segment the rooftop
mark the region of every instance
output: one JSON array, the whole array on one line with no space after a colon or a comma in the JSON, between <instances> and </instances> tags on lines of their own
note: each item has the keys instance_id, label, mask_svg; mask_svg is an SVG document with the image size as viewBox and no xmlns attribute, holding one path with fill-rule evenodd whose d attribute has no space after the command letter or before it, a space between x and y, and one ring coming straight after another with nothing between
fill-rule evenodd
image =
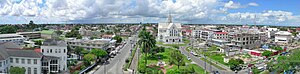
<instances>
[{"instance_id":1,"label":"rooftop","mask_svg":"<svg viewBox=\"0 0 300 74\"><path fill-rule=\"evenodd\" d=\"M21 36L23 35L13 34L0 34L0 37L8 37L17 36Z\"/></svg>"}]
</instances>

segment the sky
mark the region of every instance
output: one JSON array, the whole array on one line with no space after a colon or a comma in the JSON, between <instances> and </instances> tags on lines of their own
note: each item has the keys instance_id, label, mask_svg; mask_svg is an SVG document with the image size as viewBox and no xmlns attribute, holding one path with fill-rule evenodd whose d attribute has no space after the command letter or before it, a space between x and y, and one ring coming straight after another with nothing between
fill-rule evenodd
<instances>
[{"instance_id":1,"label":"sky","mask_svg":"<svg viewBox=\"0 0 300 74\"><path fill-rule=\"evenodd\" d=\"M21 24L28 23L31 19L36 23L40 24L55 23L59 24L60 23L136 23L140 22L149 23L153 23L166 22L166 17L171 14L174 22L184 23L201 24L250 24L265 25L288 26L300 26L300 10L299 8L300 0L233 0L0 0L0 24Z\"/></svg>"}]
</instances>

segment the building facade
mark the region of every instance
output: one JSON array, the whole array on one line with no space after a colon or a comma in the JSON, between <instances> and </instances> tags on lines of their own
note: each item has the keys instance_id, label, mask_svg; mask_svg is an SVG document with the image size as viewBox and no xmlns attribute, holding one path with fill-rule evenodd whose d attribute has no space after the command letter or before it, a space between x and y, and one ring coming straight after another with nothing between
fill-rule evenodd
<instances>
[{"instance_id":1,"label":"building facade","mask_svg":"<svg viewBox=\"0 0 300 74\"><path fill-rule=\"evenodd\" d=\"M280 32L276 32L275 35L275 43L282 44L287 44L292 41L292 34L290 32L284 31L278 31Z\"/></svg>"},{"instance_id":2,"label":"building facade","mask_svg":"<svg viewBox=\"0 0 300 74\"><path fill-rule=\"evenodd\" d=\"M62 71L66 71L68 69L67 66L67 51L68 53L67 47L67 43L63 41L50 40L46 40L41 47L41 53L44 55L42 63L42 69L43 73L58 73Z\"/></svg>"},{"instance_id":3,"label":"building facade","mask_svg":"<svg viewBox=\"0 0 300 74\"><path fill-rule=\"evenodd\" d=\"M172 44L183 43L182 36L181 27L181 23L174 23L173 24L171 15L169 15L167 23L159 23L158 26L158 35L157 40L164 43L165 44Z\"/></svg>"},{"instance_id":4,"label":"building facade","mask_svg":"<svg viewBox=\"0 0 300 74\"><path fill-rule=\"evenodd\" d=\"M19 32L15 34L22 35L27 39L36 39L41 38L41 33L39 32Z\"/></svg>"},{"instance_id":5,"label":"building facade","mask_svg":"<svg viewBox=\"0 0 300 74\"><path fill-rule=\"evenodd\" d=\"M0 34L0 43L11 42L21 46L24 45L24 41L25 39L22 35L14 34Z\"/></svg>"},{"instance_id":6,"label":"building facade","mask_svg":"<svg viewBox=\"0 0 300 74\"><path fill-rule=\"evenodd\" d=\"M20 46L15 44L11 42L7 42L5 43L1 43L0 46L0 73L9 73L10 66L11 67L15 67L24 68L26 70L25 73L26 74L42 74L41 71L41 62L43 55L41 53L31 50L23 50Z\"/></svg>"}]
</instances>

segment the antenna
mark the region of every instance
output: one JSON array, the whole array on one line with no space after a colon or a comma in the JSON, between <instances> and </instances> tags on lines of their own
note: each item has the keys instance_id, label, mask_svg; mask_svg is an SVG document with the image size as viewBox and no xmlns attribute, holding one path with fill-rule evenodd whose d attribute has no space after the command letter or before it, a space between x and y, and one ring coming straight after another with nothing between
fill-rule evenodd
<instances>
[{"instance_id":1,"label":"antenna","mask_svg":"<svg viewBox=\"0 0 300 74\"><path fill-rule=\"evenodd\" d=\"M254 25L256 28L256 13L254 16Z\"/></svg>"}]
</instances>

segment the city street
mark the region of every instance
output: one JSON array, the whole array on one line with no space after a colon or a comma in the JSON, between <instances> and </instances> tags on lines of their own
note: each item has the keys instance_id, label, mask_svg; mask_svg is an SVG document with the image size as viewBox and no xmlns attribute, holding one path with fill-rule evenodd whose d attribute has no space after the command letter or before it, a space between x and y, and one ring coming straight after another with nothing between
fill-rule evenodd
<instances>
[{"instance_id":1,"label":"city street","mask_svg":"<svg viewBox=\"0 0 300 74\"><path fill-rule=\"evenodd\" d=\"M130 54L130 49L132 49L131 45L131 41L130 43L131 39L134 45L136 41L137 43L137 35L134 35L126 41L126 43L123 48L119 51L121 53L117 54L114 58L109 59L107 64L105 65L101 65L101 66L98 70L93 73L94 74L123 74L123 69L122 71L123 66L125 63L126 58L128 58Z\"/></svg>"}]
</instances>

